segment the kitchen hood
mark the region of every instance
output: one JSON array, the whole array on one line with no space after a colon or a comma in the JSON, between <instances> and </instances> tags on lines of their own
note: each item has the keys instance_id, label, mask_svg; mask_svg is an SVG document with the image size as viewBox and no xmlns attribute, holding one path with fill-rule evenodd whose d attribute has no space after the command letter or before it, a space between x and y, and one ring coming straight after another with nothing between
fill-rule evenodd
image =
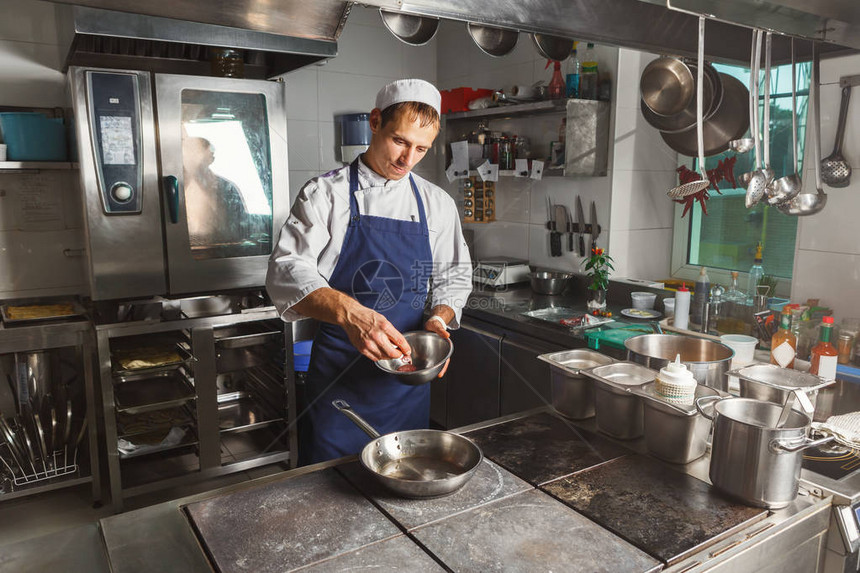
<instances>
[{"instance_id":1,"label":"kitchen hood","mask_svg":"<svg viewBox=\"0 0 860 573\"><path fill-rule=\"evenodd\" d=\"M141 70L190 75L211 75L210 58L221 48L238 49L244 60L244 74L246 78L267 79L337 55L337 39L348 15L351 3L329 3L325 21L315 8L306 9L304 15L297 15L292 24L281 26L273 33L271 23L284 20L275 16L291 12L298 3L285 2L280 13L272 8L266 31L152 15L139 14L82 6L61 4L56 6L58 33L61 47L67 48L63 71L72 65ZM210 4L196 3L199 12L218 13L218 1ZM170 5L189 5L182 0L157 3L163 7ZM220 20L247 26L249 22L225 17ZM181 13L162 8L161 13ZM241 2L233 3L234 11ZM224 15L235 13L225 9ZM143 8L148 3L141 1Z\"/></svg>"},{"instance_id":2,"label":"kitchen hood","mask_svg":"<svg viewBox=\"0 0 860 573\"><path fill-rule=\"evenodd\" d=\"M790 35L823 41L820 46L822 57L853 53L860 45L860 9L852 5L856 0L672 0L537 0L525 3L519 0L363 0L363 4L379 7L389 11L466 22L522 32L538 33L664 54L696 57L697 13L709 16L705 50L708 59L742 65L749 62L749 48L751 41L751 26L755 25L785 34L773 37L773 62L780 63L790 62ZM811 42L796 42L799 60L811 60ZM824 4L831 10L825 13Z\"/></svg>"}]
</instances>

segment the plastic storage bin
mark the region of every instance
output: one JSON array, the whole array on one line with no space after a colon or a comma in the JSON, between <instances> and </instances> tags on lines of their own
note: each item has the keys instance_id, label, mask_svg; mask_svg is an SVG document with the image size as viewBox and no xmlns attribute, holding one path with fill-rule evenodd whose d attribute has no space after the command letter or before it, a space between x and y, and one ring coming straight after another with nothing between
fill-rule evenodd
<instances>
[{"instance_id":1,"label":"plastic storage bin","mask_svg":"<svg viewBox=\"0 0 860 573\"><path fill-rule=\"evenodd\" d=\"M492 95L493 91L488 89L482 89L463 87L441 91L441 110L443 114L454 112L461 112L469 110L468 105L472 100L484 97L488 97Z\"/></svg>"},{"instance_id":2,"label":"plastic storage bin","mask_svg":"<svg viewBox=\"0 0 860 573\"><path fill-rule=\"evenodd\" d=\"M49 118L43 114L34 112L5 112L0 114L0 130L7 148L7 161L66 161L68 157L67 150L64 124L62 118Z\"/></svg>"}]
</instances>

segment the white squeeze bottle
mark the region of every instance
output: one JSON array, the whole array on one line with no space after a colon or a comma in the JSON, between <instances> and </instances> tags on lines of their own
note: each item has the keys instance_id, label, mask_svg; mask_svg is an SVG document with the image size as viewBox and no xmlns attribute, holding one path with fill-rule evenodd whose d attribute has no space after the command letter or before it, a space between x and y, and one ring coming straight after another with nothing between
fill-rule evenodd
<instances>
[{"instance_id":1,"label":"white squeeze bottle","mask_svg":"<svg viewBox=\"0 0 860 573\"><path fill-rule=\"evenodd\" d=\"M675 303L674 326L680 329L688 329L689 323L689 317L691 297L689 289L686 287L686 283L682 283L682 287L679 288L675 295Z\"/></svg>"}]
</instances>

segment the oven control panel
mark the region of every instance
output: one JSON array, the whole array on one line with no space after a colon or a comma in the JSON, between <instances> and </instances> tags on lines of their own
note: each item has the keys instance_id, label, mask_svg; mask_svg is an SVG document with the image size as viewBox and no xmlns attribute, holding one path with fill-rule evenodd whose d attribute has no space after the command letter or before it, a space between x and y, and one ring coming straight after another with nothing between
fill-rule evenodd
<instances>
[{"instance_id":1,"label":"oven control panel","mask_svg":"<svg viewBox=\"0 0 860 573\"><path fill-rule=\"evenodd\" d=\"M106 215L141 213L142 204L142 182L139 103L137 77L131 74L119 72L100 72L92 71L87 73L89 123L103 208Z\"/></svg>"}]
</instances>

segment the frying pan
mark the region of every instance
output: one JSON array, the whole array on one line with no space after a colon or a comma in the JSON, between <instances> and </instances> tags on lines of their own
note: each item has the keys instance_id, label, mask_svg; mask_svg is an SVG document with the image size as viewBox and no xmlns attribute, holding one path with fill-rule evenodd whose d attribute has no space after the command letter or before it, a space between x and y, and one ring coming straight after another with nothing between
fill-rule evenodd
<instances>
[{"instance_id":1,"label":"frying pan","mask_svg":"<svg viewBox=\"0 0 860 573\"><path fill-rule=\"evenodd\" d=\"M450 432L428 429L417 429L391 433L382 436L343 400L333 400L332 405L343 413L372 438L359 455L360 462L382 485L398 495L409 498L430 498L439 497L453 493L469 481L483 459L483 455L479 447L470 439Z\"/></svg>"}]
</instances>

